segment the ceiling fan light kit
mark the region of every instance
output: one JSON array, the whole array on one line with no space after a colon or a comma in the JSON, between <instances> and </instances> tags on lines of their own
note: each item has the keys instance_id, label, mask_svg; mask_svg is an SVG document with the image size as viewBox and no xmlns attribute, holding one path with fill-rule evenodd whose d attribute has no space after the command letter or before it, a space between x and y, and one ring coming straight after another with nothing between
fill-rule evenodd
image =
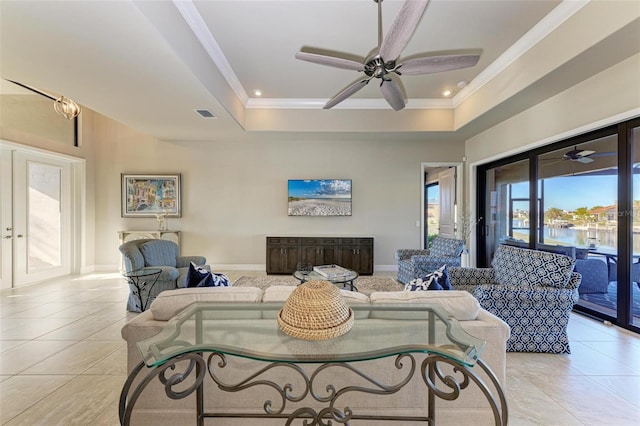
<instances>
[{"instance_id":1,"label":"ceiling fan light kit","mask_svg":"<svg viewBox=\"0 0 640 426\"><path fill-rule=\"evenodd\" d=\"M378 45L373 54L366 58L363 63L341 57L305 51L301 51L295 54L297 59L322 65L365 73L365 78L359 79L345 88L328 101L323 108L329 109L350 97L365 86L374 78L380 79L380 90L387 103L396 111L402 110L406 106L404 93L399 76L404 75L418 75L442 72L471 67L477 64L480 55L475 54L430 56L426 54L398 63L398 58L412 37L425 11L429 0L406 0L384 38L382 32L382 0L373 0L378 6Z\"/></svg>"}]
</instances>

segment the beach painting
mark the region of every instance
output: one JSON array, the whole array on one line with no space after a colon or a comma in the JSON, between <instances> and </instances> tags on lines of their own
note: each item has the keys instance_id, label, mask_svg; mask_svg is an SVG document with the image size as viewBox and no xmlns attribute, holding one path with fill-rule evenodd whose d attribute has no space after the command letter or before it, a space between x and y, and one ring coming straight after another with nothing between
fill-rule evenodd
<instances>
[{"instance_id":1,"label":"beach painting","mask_svg":"<svg viewBox=\"0 0 640 426\"><path fill-rule=\"evenodd\" d=\"M288 216L351 216L352 212L351 183L351 179L326 179L322 180L288 180Z\"/></svg>"}]
</instances>

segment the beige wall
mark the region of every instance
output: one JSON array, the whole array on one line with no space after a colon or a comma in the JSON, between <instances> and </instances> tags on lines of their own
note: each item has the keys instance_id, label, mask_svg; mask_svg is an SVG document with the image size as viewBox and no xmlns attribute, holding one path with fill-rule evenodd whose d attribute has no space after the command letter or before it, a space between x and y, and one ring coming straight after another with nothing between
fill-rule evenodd
<instances>
[{"instance_id":1,"label":"beige wall","mask_svg":"<svg viewBox=\"0 0 640 426\"><path fill-rule=\"evenodd\" d=\"M627 59L551 98L471 138L466 141L466 155L469 164L479 164L539 146L554 142L626 119L640 114L640 53Z\"/></svg>"},{"instance_id":2,"label":"beige wall","mask_svg":"<svg viewBox=\"0 0 640 426\"><path fill-rule=\"evenodd\" d=\"M158 225L154 218L120 218L120 173L182 173L182 219L169 219L169 228L182 230L183 254L204 254L212 265L220 267L265 267L265 236L270 235L370 235L375 237L375 263L377 267L395 265L394 252L399 247L420 247L420 230L414 223L420 219L421 179L421 163L427 161L460 161L463 154L463 143L412 142L393 140L378 142L364 140L315 140L302 133L298 141L257 141L253 140L179 143L163 142L137 133L104 117L97 117L95 124L96 144L96 257L99 270L118 264L117 230L154 228ZM288 217L287 212L287 180L302 178L340 178L353 179L353 215L349 217Z\"/></svg>"}]
</instances>

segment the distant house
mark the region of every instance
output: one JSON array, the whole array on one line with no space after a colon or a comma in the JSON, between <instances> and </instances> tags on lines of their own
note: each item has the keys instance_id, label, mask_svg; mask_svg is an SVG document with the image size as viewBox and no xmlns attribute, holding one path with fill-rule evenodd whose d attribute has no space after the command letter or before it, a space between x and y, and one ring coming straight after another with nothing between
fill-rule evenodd
<instances>
[{"instance_id":1,"label":"distant house","mask_svg":"<svg viewBox=\"0 0 640 426\"><path fill-rule=\"evenodd\" d=\"M616 221L617 213L617 205L609 205L611 206L597 207L590 210L590 214L598 221Z\"/></svg>"}]
</instances>

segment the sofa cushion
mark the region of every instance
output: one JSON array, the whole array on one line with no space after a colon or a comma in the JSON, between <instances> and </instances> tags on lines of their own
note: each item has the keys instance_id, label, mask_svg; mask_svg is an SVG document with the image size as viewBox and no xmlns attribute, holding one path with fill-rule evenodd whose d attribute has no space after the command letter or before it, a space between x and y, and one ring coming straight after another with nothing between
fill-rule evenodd
<instances>
[{"instance_id":1,"label":"sofa cushion","mask_svg":"<svg viewBox=\"0 0 640 426\"><path fill-rule=\"evenodd\" d=\"M262 300L263 292L261 289L253 287L210 287L206 288L185 288L161 292L158 296L152 303L150 309L155 320L162 321L166 321L170 319L189 305L195 302L233 302L260 303Z\"/></svg>"},{"instance_id":2,"label":"sofa cushion","mask_svg":"<svg viewBox=\"0 0 640 426\"><path fill-rule=\"evenodd\" d=\"M435 291L425 291L409 292L405 291L385 292L375 292L370 295L371 304L408 303L432 303L440 305L457 320L464 321L475 320L480 312L480 306L477 300L469 293L465 291L452 290L443 292Z\"/></svg>"},{"instance_id":3,"label":"sofa cushion","mask_svg":"<svg viewBox=\"0 0 640 426\"><path fill-rule=\"evenodd\" d=\"M576 259L576 248L572 246L553 245L547 244L538 243L536 247L537 250L551 253L562 254Z\"/></svg>"},{"instance_id":4,"label":"sofa cushion","mask_svg":"<svg viewBox=\"0 0 640 426\"><path fill-rule=\"evenodd\" d=\"M541 285L559 288L565 288L569 282L575 263L575 259L564 255L520 248L504 245L499 245L493 257L492 264L495 271L496 283L504 285L525 285L529 286L536 285Z\"/></svg>"},{"instance_id":5,"label":"sofa cushion","mask_svg":"<svg viewBox=\"0 0 640 426\"><path fill-rule=\"evenodd\" d=\"M271 286L264 290L262 302L264 303L275 302L285 302L291 294L298 286L292 285L293 286L282 285L274 285L276 286ZM370 301L368 296L358 292L341 289L340 293L343 299L348 303L366 304Z\"/></svg>"},{"instance_id":6,"label":"sofa cushion","mask_svg":"<svg viewBox=\"0 0 640 426\"><path fill-rule=\"evenodd\" d=\"M423 277L412 280L407 284L405 286L404 291L409 291L443 290L451 290L452 288L448 274L447 266L443 265L443 266L431 273Z\"/></svg>"},{"instance_id":7,"label":"sofa cushion","mask_svg":"<svg viewBox=\"0 0 640 426\"><path fill-rule=\"evenodd\" d=\"M177 250L175 253L173 247L164 240L150 240L140 246L140 250L145 260L145 266L167 266L176 267Z\"/></svg>"}]
</instances>

